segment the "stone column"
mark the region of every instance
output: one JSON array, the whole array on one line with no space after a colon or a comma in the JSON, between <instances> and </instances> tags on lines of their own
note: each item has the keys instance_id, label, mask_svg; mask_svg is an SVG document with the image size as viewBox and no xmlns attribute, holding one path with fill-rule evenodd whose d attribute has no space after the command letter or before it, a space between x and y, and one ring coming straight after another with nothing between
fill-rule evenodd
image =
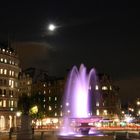
<instances>
[{"instance_id":1,"label":"stone column","mask_svg":"<svg viewBox=\"0 0 140 140\"><path fill-rule=\"evenodd\" d=\"M32 138L32 133L31 124L31 120L29 116L27 115L22 115L21 118L21 127L17 134L17 140L31 140Z\"/></svg>"}]
</instances>

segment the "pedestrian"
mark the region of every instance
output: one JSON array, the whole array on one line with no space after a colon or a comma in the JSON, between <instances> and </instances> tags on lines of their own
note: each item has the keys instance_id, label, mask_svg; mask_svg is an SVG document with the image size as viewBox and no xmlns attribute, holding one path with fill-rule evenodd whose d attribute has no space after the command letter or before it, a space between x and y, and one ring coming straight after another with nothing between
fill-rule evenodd
<instances>
[{"instance_id":1,"label":"pedestrian","mask_svg":"<svg viewBox=\"0 0 140 140\"><path fill-rule=\"evenodd\" d=\"M32 134L34 134L34 125L32 128Z\"/></svg>"},{"instance_id":2,"label":"pedestrian","mask_svg":"<svg viewBox=\"0 0 140 140\"><path fill-rule=\"evenodd\" d=\"M12 138L13 128L14 127L11 127L9 133L9 139L11 139Z\"/></svg>"}]
</instances>

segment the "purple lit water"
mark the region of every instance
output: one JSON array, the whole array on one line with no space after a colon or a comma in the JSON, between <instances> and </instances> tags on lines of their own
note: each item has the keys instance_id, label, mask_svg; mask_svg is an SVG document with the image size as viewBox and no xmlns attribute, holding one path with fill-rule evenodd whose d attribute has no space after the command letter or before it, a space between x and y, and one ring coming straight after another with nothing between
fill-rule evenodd
<instances>
[{"instance_id":1,"label":"purple lit water","mask_svg":"<svg viewBox=\"0 0 140 140\"><path fill-rule=\"evenodd\" d=\"M82 118L82 119L86 118L90 118L89 94L91 89L91 82L93 85L93 82L96 83L96 76L94 68L93 70L92 68L88 74L86 68L82 63L79 69L79 71L75 65L70 72L69 76L67 80L67 82L64 99L64 120L63 129L61 130L61 134L63 134L67 135L75 133L73 129L75 128L73 126L72 128L69 120L72 118L78 119Z\"/></svg>"}]
</instances>

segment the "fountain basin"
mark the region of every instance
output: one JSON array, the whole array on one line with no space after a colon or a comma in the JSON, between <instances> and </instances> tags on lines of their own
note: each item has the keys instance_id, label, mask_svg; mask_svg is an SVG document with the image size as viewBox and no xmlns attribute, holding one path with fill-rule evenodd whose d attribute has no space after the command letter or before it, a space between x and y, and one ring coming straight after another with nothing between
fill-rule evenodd
<instances>
[{"instance_id":1,"label":"fountain basin","mask_svg":"<svg viewBox=\"0 0 140 140\"><path fill-rule=\"evenodd\" d=\"M59 136L57 140L114 140L114 136L76 136L78 137L74 136L76 137L70 136Z\"/></svg>"}]
</instances>

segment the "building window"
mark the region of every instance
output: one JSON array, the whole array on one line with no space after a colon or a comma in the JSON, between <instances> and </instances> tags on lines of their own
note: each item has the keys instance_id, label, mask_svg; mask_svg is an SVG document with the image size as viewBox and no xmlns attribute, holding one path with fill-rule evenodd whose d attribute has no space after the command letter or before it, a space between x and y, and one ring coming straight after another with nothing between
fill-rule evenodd
<instances>
[{"instance_id":1,"label":"building window","mask_svg":"<svg viewBox=\"0 0 140 140\"><path fill-rule=\"evenodd\" d=\"M4 89L4 92L3 94L5 97L6 93L6 89Z\"/></svg>"},{"instance_id":2,"label":"building window","mask_svg":"<svg viewBox=\"0 0 140 140\"><path fill-rule=\"evenodd\" d=\"M3 100L3 107L6 107L6 100Z\"/></svg>"},{"instance_id":3,"label":"building window","mask_svg":"<svg viewBox=\"0 0 140 140\"><path fill-rule=\"evenodd\" d=\"M61 118L63 115L62 110L60 113Z\"/></svg>"},{"instance_id":4,"label":"building window","mask_svg":"<svg viewBox=\"0 0 140 140\"><path fill-rule=\"evenodd\" d=\"M0 85L4 84L3 83L2 79L0 79Z\"/></svg>"},{"instance_id":5,"label":"building window","mask_svg":"<svg viewBox=\"0 0 140 140\"><path fill-rule=\"evenodd\" d=\"M43 101L45 102L45 100L46 102L45 97Z\"/></svg>"},{"instance_id":6,"label":"building window","mask_svg":"<svg viewBox=\"0 0 140 140\"><path fill-rule=\"evenodd\" d=\"M110 90L112 90L112 86L110 86Z\"/></svg>"},{"instance_id":7,"label":"building window","mask_svg":"<svg viewBox=\"0 0 140 140\"><path fill-rule=\"evenodd\" d=\"M57 116L57 112L55 112L55 116Z\"/></svg>"},{"instance_id":8,"label":"building window","mask_svg":"<svg viewBox=\"0 0 140 140\"><path fill-rule=\"evenodd\" d=\"M11 86L12 80L9 80L9 86Z\"/></svg>"},{"instance_id":9,"label":"building window","mask_svg":"<svg viewBox=\"0 0 140 140\"><path fill-rule=\"evenodd\" d=\"M2 100L0 100L0 107L2 107Z\"/></svg>"},{"instance_id":10,"label":"building window","mask_svg":"<svg viewBox=\"0 0 140 140\"><path fill-rule=\"evenodd\" d=\"M102 86L102 90L107 90L108 89L107 86Z\"/></svg>"},{"instance_id":11,"label":"building window","mask_svg":"<svg viewBox=\"0 0 140 140\"><path fill-rule=\"evenodd\" d=\"M3 69L0 69L0 74L3 74Z\"/></svg>"},{"instance_id":12,"label":"building window","mask_svg":"<svg viewBox=\"0 0 140 140\"><path fill-rule=\"evenodd\" d=\"M11 88L14 88L14 81L12 81L11 86Z\"/></svg>"},{"instance_id":13,"label":"building window","mask_svg":"<svg viewBox=\"0 0 140 140\"><path fill-rule=\"evenodd\" d=\"M5 68L4 70L4 74L6 75L7 74L7 70Z\"/></svg>"},{"instance_id":14,"label":"building window","mask_svg":"<svg viewBox=\"0 0 140 140\"><path fill-rule=\"evenodd\" d=\"M57 101L57 97L55 97L55 101Z\"/></svg>"},{"instance_id":15,"label":"building window","mask_svg":"<svg viewBox=\"0 0 140 140\"><path fill-rule=\"evenodd\" d=\"M49 97L49 101L51 101L51 97Z\"/></svg>"},{"instance_id":16,"label":"building window","mask_svg":"<svg viewBox=\"0 0 140 140\"><path fill-rule=\"evenodd\" d=\"M11 64L11 60L9 60L9 64Z\"/></svg>"},{"instance_id":17,"label":"building window","mask_svg":"<svg viewBox=\"0 0 140 140\"><path fill-rule=\"evenodd\" d=\"M18 77L18 73L15 73L15 77L17 78Z\"/></svg>"},{"instance_id":18,"label":"building window","mask_svg":"<svg viewBox=\"0 0 140 140\"><path fill-rule=\"evenodd\" d=\"M14 71L12 71L12 76L14 76Z\"/></svg>"},{"instance_id":19,"label":"building window","mask_svg":"<svg viewBox=\"0 0 140 140\"><path fill-rule=\"evenodd\" d=\"M99 106L99 102L96 102L96 106Z\"/></svg>"},{"instance_id":20,"label":"building window","mask_svg":"<svg viewBox=\"0 0 140 140\"><path fill-rule=\"evenodd\" d=\"M51 105L50 107L49 105L49 111L53 110L52 109Z\"/></svg>"},{"instance_id":21,"label":"building window","mask_svg":"<svg viewBox=\"0 0 140 140\"><path fill-rule=\"evenodd\" d=\"M96 115L100 115L100 113L98 109L96 111Z\"/></svg>"},{"instance_id":22,"label":"building window","mask_svg":"<svg viewBox=\"0 0 140 140\"><path fill-rule=\"evenodd\" d=\"M12 101L14 100L10 101L10 107L13 107L14 105L14 101Z\"/></svg>"},{"instance_id":23,"label":"building window","mask_svg":"<svg viewBox=\"0 0 140 140\"><path fill-rule=\"evenodd\" d=\"M14 61L12 61L12 65L14 65Z\"/></svg>"},{"instance_id":24,"label":"building window","mask_svg":"<svg viewBox=\"0 0 140 140\"><path fill-rule=\"evenodd\" d=\"M3 58L1 58L0 61L3 62Z\"/></svg>"},{"instance_id":25,"label":"building window","mask_svg":"<svg viewBox=\"0 0 140 140\"><path fill-rule=\"evenodd\" d=\"M0 89L0 97L2 94L2 89Z\"/></svg>"},{"instance_id":26,"label":"building window","mask_svg":"<svg viewBox=\"0 0 140 140\"><path fill-rule=\"evenodd\" d=\"M9 90L9 96L12 97L13 97L13 91Z\"/></svg>"},{"instance_id":27,"label":"building window","mask_svg":"<svg viewBox=\"0 0 140 140\"><path fill-rule=\"evenodd\" d=\"M107 110L104 110L103 113L105 115L107 115Z\"/></svg>"},{"instance_id":28,"label":"building window","mask_svg":"<svg viewBox=\"0 0 140 140\"><path fill-rule=\"evenodd\" d=\"M17 107L17 101L13 102L15 103L15 107Z\"/></svg>"},{"instance_id":29,"label":"building window","mask_svg":"<svg viewBox=\"0 0 140 140\"><path fill-rule=\"evenodd\" d=\"M95 90L99 90L99 88L97 84L95 87Z\"/></svg>"},{"instance_id":30,"label":"building window","mask_svg":"<svg viewBox=\"0 0 140 140\"><path fill-rule=\"evenodd\" d=\"M11 76L11 72L12 73L10 69L9 71L9 76Z\"/></svg>"},{"instance_id":31,"label":"building window","mask_svg":"<svg viewBox=\"0 0 140 140\"><path fill-rule=\"evenodd\" d=\"M15 83L15 87L18 87L18 83L16 81Z\"/></svg>"},{"instance_id":32,"label":"building window","mask_svg":"<svg viewBox=\"0 0 140 140\"><path fill-rule=\"evenodd\" d=\"M7 83L6 79L4 79L4 85L8 84Z\"/></svg>"},{"instance_id":33,"label":"building window","mask_svg":"<svg viewBox=\"0 0 140 140\"><path fill-rule=\"evenodd\" d=\"M4 63L7 63L7 59L4 59Z\"/></svg>"}]
</instances>

